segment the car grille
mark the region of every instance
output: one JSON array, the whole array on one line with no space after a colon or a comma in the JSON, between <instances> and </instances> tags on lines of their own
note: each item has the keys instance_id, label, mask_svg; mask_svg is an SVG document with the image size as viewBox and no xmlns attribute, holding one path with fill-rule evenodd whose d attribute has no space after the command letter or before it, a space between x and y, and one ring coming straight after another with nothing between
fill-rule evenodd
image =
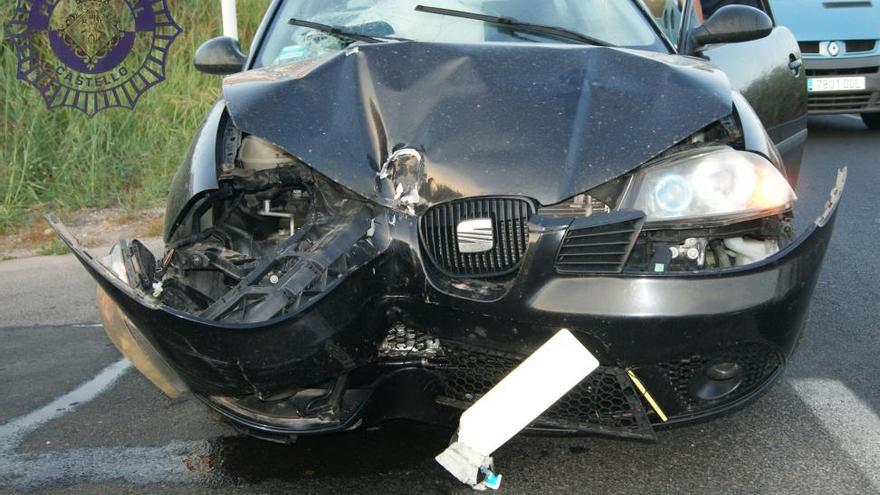
<instances>
[{"instance_id":1,"label":"car grille","mask_svg":"<svg viewBox=\"0 0 880 495\"><path fill-rule=\"evenodd\" d=\"M828 69L807 69L806 72L807 76L812 77L839 76L867 75L876 74L880 71L880 66L872 66L868 67L852 68Z\"/></svg>"},{"instance_id":2,"label":"car grille","mask_svg":"<svg viewBox=\"0 0 880 495\"><path fill-rule=\"evenodd\" d=\"M713 352L636 366L636 373L672 422L698 419L706 414L719 411L733 403L759 391L783 366L785 360L775 347L759 343L746 343ZM391 364L409 363L419 361L434 378L424 389L434 395L439 404L466 410L524 361L525 356L489 349L467 342L441 340L399 323L391 330L379 349L392 351L380 353L380 358ZM648 440L654 438L653 426L663 423L657 413L634 387L624 368L617 366L601 366L558 401L531 425L535 428L574 431ZM732 361L743 368L742 381L731 393L717 400L704 400L692 394L692 384L702 377L708 365Z\"/></svg>"},{"instance_id":3,"label":"car grille","mask_svg":"<svg viewBox=\"0 0 880 495\"><path fill-rule=\"evenodd\" d=\"M499 276L511 273L519 267L528 245L528 221L534 210L533 206L529 201L515 198L479 198L451 202L433 207L420 219L420 235L423 246L433 264L446 275L457 277L488 277ZM462 253L459 249L457 227L461 222L474 219L490 219L492 223L493 246L491 250L479 253Z\"/></svg>"},{"instance_id":4,"label":"car grille","mask_svg":"<svg viewBox=\"0 0 880 495\"><path fill-rule=\"evenodd\" d=\"M673 415L680 417L692 416L717 408L722 402L727 403L750 394L767 382L768 378L782 366L783 360L778 351L762 344L747 344L711 354L692 356L684 359L662 363L658 366L667 383L673 390L678 402L677 407L666 405ZM731 362L738 363L744 369L744 378L739 387L729 395L718 401L704 401L691 394L691 383L710 363Z\"/></svg>"},{"instance_id":5,"label":"car grille","mask_svg":"<svg viewBox=\"0 0 880 495\"><path fill-rule=\"evenodd\" d=\"M880 106L880 93L874 94L867 92L859 92L857 93L835 94L815 94L809 96L809 111L814 112L858 112Z\"/></svg>"},{"instance_id":6,"label":"car grille","mask_svg":"<svg viewBox=\"0 0 880 495\"><path fill-rule=\"evenodd\" d=\"M555 263L558 273L579 275L622 272L640 232L645 218L640 214L633 214L631 218L621 221L619 216L601 215L585 219L596 224L579 228L577 222L567 231Z\"/></svg>"},{"instance_id":7,"label":"car grille","mask_svg":"<svg viewBox=\"0 0 880 495\"><path fill-rule=\"evenodd\" d=\"M876 45L876 40L852 40L846 42L846 49L848 53L868 52L873 51Z\"/></svg>"},{"instance_id":8,"label":"car grille","mask_svg":"<svg viewBox=\"0 0 880 495\"><path fill-rule=\"evenodd\" d=\"M638 394L622 369L611 367L601 367L576 386L533 423L533 427L563 429L604 434L622 437L650 440L654 438L654 432ZM438 381L438 402L463 409L469 407L492 388L522 362L522 358L476 347L443 343L447 361L445 367L435 370Z\"/></svg>"},{"instance_id":9,"label":"car grille","mask_svg":"<svg viewBox=\"0 0 880 495\"><path fill-rule=\"evenodd\" d=\"M799 42L800 49L802 53L807 53L818 54L820 51L820 43L817 41L813 42Z\"/></svg>"},{"instance_id":10,"label":"car grille","mask_svg":"<svg viewBox=\"0 0 880 495\"><path fill-rule=\"evenodd\" d=\"M876 40L851 40L846 42L846 53L857 53L870 52L874 50L876 46ZM816 41L806 41L804 42L799 42L801 52L807 54L819 54L821 51L820 46L820 42Z\"/></svg>"}]
</instances>

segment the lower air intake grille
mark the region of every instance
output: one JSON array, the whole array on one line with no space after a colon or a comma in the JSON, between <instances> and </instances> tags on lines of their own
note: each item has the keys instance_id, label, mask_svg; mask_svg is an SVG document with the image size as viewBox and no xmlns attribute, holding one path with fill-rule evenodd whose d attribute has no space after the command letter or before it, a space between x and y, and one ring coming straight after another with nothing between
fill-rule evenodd
<instances>
[{"instance_id":1,"label":"lower air intake grille","mask_svg":"<svg viewBox=\"0 0 880 495\"><path fill-rule=\"evenodd\" d=\"M880 94L874 95L871 93L846 93L844 94L814 95L810 95L809 100L809 110L812 112L857 112L880 105Z\"/></svg>"},{"instance_id":2,"label":"lower air intake grille","mask_svg":"<svg viewBox=\"0 0 880 495\"><path fill-rule=\"evenodd\" d=\"M851 40L845 42L847 54L848 53L872 52L875 48L876 44L876 40ZM817 54L821 52L820 42L815 41L798 42L802 53Z\"/></svg>"},{"instance_id":3,"label":"lower air intake grille","mask_svg":"<svg viewBox=\"0 0 880 495\"><path fill-rule=\"evenodd\" d=\"M802 53L812 53L816 54L820 53L820 44L817 40L813 42L799 42L800 49Z\"/></svg>"},{"instance_id":4,"label":"lower air intake grille","mask_svg":"<svg viewBox=\"0 0 880 495\"><path fill-rule=\"evenodd\" d=\"M876 45L876 40L852 40L850 41L846 41L846 49L848 53L869 52L874 50Z\"/></svg>"},{"instance_id":5,"label":"lower air intake grille","mask_svg":"<svg viewBox=\"0 0 880 495\"><path fill-rule=\"evenodd\" d=\"M837 76L845 76L868 75L877 74L880 69L880 66L870 66L868 67L851 68L829 69L810 69L806 70L807 76L814 77Z\"/></svg>"},{"instance_id":6,"label":"lower air intake grille","mask_svg":"<svg viewBox=\"0 0 880 495\"><path fill-rule=\"evenodd\" d=\"M640 232L645 218L639 213L615 213L617 214L601 215L578 220L573 223L565 237L557 257L556 268L559 273L577 275L603 273L618 273L622 272Z\"/></svg>"},{"instance_id":7,"label":"lower air intake grille","mask_svg":"<svg viewBox=\"0 0 880 495\"><path fill-rule=\"evenodd\" d=\"M754 392L757 388L766 383L767 379L783 365L783 358L777 351L762 344L745 344L709 355L698 355L675 361L660 363L658 367L677 396L679 407L675 408L670 404L669 409L677 409L673 415L684 417L711 410L719 405L719 401L706 401L695 398L691 392L691 384L697 375L702 373L709 363L732 362L739 364L744 370L743 383L730 395L725 397L722 402L730 402Z\"/></svg>"},{"instance_id":8,"label":"lower air intake grille","mask_svg":"<svg viewBox=\"0 0 880 495\"><path fill-rule=\"evenodd\" d=\"M528 221L534 210L532 204L526 200L513 198L478 198L452 202L432 207L422 218L420 224L420 235L422 244L430 259L438 269L447 275L457 277L493 277L511 273L519 267L528 245ZM472 235L477 238L485 237L487 249L479 252L462 252L459 236L459 225L469 220L487 220L491 222L491 231L484 228ZM462 238L461 242L467 243L470 238ZM488 239L490 235L492 240L489 248Z\"/></svg>"},{"instance_id":9,"label":"lower air intake grille","mask_svg":"<svg viewBox=\"0 0 880 495\"><path fill-rule=\"evenodd\" d=\"M600 367L581 382L542 415L532 426L603 434L636 439L654 440L654 433L638 394L622 369L614 367ZM491 389L523 361L520 357L481 348L445 343L446 365L435 370L438 381L438 402L465 410Z\"/></svg>"}]
</instances>

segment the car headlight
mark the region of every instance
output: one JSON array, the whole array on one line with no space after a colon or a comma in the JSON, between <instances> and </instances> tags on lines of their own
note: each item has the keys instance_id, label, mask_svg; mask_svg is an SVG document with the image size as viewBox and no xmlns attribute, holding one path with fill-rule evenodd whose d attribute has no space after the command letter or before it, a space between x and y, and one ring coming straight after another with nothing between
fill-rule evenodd
<instances>
[{"instance_id":1,"label":"car headlight","mask_svg":"<svg viewBox=\"0 0 880 495\"><path fill-rule=\"evenodd\" d=\"M678 223L702 220L713 221L744 221L791 209L797 198L787 180L771 162L759 155L724 147L718 147L698 154L675 158L648 167L636 173L619 206L623 210L642 210L648 223Z\"/></svg>"}]
</instances>

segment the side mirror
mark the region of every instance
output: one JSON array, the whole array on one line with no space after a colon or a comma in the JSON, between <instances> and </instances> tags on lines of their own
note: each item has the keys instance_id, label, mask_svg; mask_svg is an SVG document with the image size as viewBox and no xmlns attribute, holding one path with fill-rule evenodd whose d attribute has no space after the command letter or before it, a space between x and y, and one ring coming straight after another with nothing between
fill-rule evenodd
<instances>
[{"instance_id":1,"label":"side mirror","mask_svg":"<svg viewBox=\"0 0 880 495\"><path fill-rule=\"evenodd\" d=\"M752 7L741 5L728 5L718 10L707 20L702 25L691 30L690 35L692 46L697 49L706 45L720 43L733 43L750 41L760 39L769 36L773 29L773 21L767 14L760 10Z\"/></svg>"},{"instance_id":2,"label":"side mirror","mask_svg":"<svg viewBox=\"0 0 880 495\"><path fill-rule=\"evenodd\" d=\"M232 74L242 71L247 58L242 52L239 43L236 39L229 37L218 37L207 41L198 48L194 57L194 65L198 71L209 74L222 75Z\"/></svg>"}]
</instances>

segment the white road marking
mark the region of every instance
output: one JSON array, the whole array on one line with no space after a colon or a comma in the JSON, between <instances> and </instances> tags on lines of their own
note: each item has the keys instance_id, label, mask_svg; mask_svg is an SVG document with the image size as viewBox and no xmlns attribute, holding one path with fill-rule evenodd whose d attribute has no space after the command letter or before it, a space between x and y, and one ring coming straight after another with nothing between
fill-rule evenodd
<instances>
[{"instance_id":1,"label":"white road marking","mask_svg":"<svg viewBox=\"0 0 880 495\"><path fill-rule=\"evenodd\" d=\"M0 426L0 452L7 451L17 446L23 437L47 422L62 416L73 410L79 405L89 402L109 388L126 372L130 369L131 365L127 359L122 359L104 369L91 380L81 385L72 391L56 399L43 407Z\"/></svg>"},{"instance_id":2,"label":"white road marking","mask_svg":"<svg viewBox=\"0 0 880 495\"><path fill-rule=\"evenodd\" d=\"M880 459L876 454L880 449L880 417L848 387L839 381L826 379L790 380L792 386L804 403L822 423L830 435L834 437L841 448L860 469L862 473L876 488L880 489Z\"/></svg>"},{"instance_id":3,"label":"white road marking","mask_svg":"<svg viewBox=\"0 0 880 495\"><path fill-rule=\"evenodd\" d=\"M0 426L0 486L10 486L23 490L54 483L74 480L80 482L101 482L116 479L123 479L131 483L143 484L194 481L205 474L194 473L183 461L188 458L191 465L199 459L199 454L208 452L209 446L207 442L174 442L163 447L135 448L118 447L112 448L79 448L43 453L15 452L26 436L40 427L73 411L78 407L93 400L111 388L132 366L125 358L107 367L92 379L43 407Z\"/></svg>"}]
</instances>

